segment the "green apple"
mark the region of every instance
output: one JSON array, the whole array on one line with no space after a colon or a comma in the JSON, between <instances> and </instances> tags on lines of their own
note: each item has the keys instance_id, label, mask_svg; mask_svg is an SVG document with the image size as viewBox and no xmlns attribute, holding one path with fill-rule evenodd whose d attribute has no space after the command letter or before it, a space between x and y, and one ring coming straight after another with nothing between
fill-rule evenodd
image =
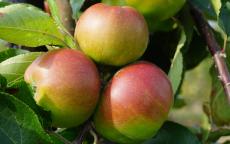
<instances>
[{"instance_id":1,"label":"green apple","mask_svg":"<svg viewBox=\"0 0 230 144\"><path fill-rule=\"evenodd\" d=\"M35 99L38 105L51 112L52 124L57 127L72 127L80 125L88 119L94 110L97 103L99 97L100 85L100 80L98 71L94 63L80 51L68 49L61 49L57 50L51 51L37 58L27 69L24 76L26 82L31 84L36 87Z\"/></svg>"},{"instance_id":2,"label":"green apple","mask_svg":"<svg viewBox=\"0 0 230 144\"><path fill-rule=\"evenodd\" d=\"M92 6L85 11L80 17L77 23L75 33L75 38L78 42L82 51L87 55L97 62L102 64L118 66L127 64L134 61L142 56L146 49L148 44L149 34L147 25L143 16L138 13L135 9L127 6L122 7L118 6L108 6L104 4L100 3Z\"/></svg>"},{"instance_id":3,"label":"green apple","mask_svg":"<svg viewBox=\"0 0 230 144\"><path fill-rule=\"evenodd\" d=\"M141 13L145 16L147 17L151 17L156 21L160 21L165 20L173 16L181 9L184 4L186 0L125 0L127 5L132 6L138 10Z\"/></svg>"},{"instance_id":4,"label":"green apple","mask_svg":"<svg viewBox=\"0 0 230 144\"><path fill-rule=\"evenodd\" d=\"M168 114L173 102L173 94L171 84L164 72L159 68L151 63L142 61L131 65L127 66L116 73L105 89L98 107L94 116L94 124L97 132L103 136L107 139L112 141L116 143L128 144L129 143L131 144L140 143L154 136L167 118Z\"/></svg>"}]
</instances>

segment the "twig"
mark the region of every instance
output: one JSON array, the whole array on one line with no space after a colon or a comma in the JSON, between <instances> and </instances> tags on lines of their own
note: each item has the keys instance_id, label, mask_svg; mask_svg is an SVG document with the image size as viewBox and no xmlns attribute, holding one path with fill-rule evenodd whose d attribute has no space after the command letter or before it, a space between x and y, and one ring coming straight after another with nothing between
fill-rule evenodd
<instances>
[{"instance_id":1,"label":"twig","mask_svg":"<svg viewBox=\"0 0 230 144\"><path fill-rule=\"evenodd\" d=\"M230 76L225 59L226 55L222 50L216 40L214 36L213 32L211 28L205 19L201 11L189 1L189 2L191 9L191 13L197 26L198 30L205 40L211 54L212 54L219 76L219 78L224 88L226 96L227 96L230 105Z\"/></svg>"},{"instance_id":2,"label":"twig","mask_svg":"<svg viewBox=\"0 0 230 144\"><path fill-rule=\"evenodd\" d=\"M74 33L74 27L75 29L74 20L72 18L72 10L70 4L68 0L56 0L57 5L59 10L60 10L60 14L61 20L64 26L68 31L69 33L73 35Z\"/></svg>"},{"instance_id":3,"label":"twig","mask_svg":"<svg viewBox=\"0 0 230 144\"><path fill-rule=\"evenodd\" d=\"M73 144L82 144L85 136L87 132L91 129L91 122L90 121L86 122L86 123L83 128L81 132L78 137L74 140Z\"/></svg>"}]
</instances>

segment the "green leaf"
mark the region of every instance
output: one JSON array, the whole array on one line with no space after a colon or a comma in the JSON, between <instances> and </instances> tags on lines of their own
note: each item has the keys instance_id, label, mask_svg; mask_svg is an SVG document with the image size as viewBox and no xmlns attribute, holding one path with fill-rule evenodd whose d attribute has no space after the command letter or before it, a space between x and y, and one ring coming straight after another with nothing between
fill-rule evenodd
<instances>
[{"instance_id":1,"label":"green leaf","mask_svg":"<svg viewBox=\"0 0 230 144\"><path fill-rule=\"evenodd\" d=\"M227 36L226 32L224 31L222 26L221 25L221 21L220 20L216 21L212 20L209 20L208 22L211 27L214 31L214 34L218 42L221 44L223 43L223 38L224 40Z\"/></svg>"},{"instance_id":2,"label":"green leaf","mask_svg":"<svg viewBox=\"0 0 230 144\"><path fill-rule=\"evenodd\" d=\"M1 63L0 64L0 74L1 74L7 79L8 83L8 85L15 82L16 81L23 79L24 73L26 69L36 58L42 54L41 52L30 52L32 53L23 54L16 56L6 60Z\"/></svg>"},{"instance_id":3,"label":"green leaf","mask_svg":"<svg viewBox=\"0 0 230 144\"><path fill-rule=\"evenodd\" d=\"M53 20L45 13L39 9L33 6L24 4L11 4L13 5L6 6L2 8L0 8L0 38L15 44L27 46L31 47L35 47L43 45L54 45L67 46L67 45L64 40L63 36L59 31Z\"/></svg>"},{"instance_id":4,"label":"green leaf","mask_svg":"<svg viewBox=\"0 0 230 144\"><path fill-rule=\"evenodd\" d=\"M183 27L186 35L186 44L184 49L183 47L183 51L186 51L187 50L190 43L191 43L194 31L194 23L193 18L191 14L189 5L187 4L186 3L180 12L179 21Z\"/></svg>"},{"instance_id":5,"label":"green leaf","mask_svg":"<svg viewBox=\"0 0 230 144\"><path fill-rule=\"evenodd\" d=\"M117 5L122 6L126 4L125 0L102 0L102 2L107 4L110 5Z\"/></svg>"},{"instance_id":6,"label":"green leaf","mask_svg":"<svg viewBox=\"0 0 230 144\"><path fill-rule=\"evenodd\" d=\"M216 5L214 9L213 5L214 6L212 1L211 3L211 0L190 0L193 4L203 11L206 15L207 16L210 18L216 19L218 15L216 12L216 8L217 10ZM215 0L212 0L213 1Z\"/></svg>"},{"instance_id":7,"label":"green leaf","mask_svg":"<svg viewBox=\"0 0 230 144\"><path fill-rule=\"evenodd\" d=\"M76 19L80 16L80 10L85 1L86 0L70 0L70 3L72 8L73 14L73 18Z\"/></svg>"},{"instance_id":8,"label":"green leaf","mask_svg":"<svg viewBox=\"0 0 230 144\"><path fill-rule=\"evenodd\" d=\"M225 94L223 87L218 77L217 78L217 73L214 65L210 71L210 72L212 76L212 87L211 104L211 110L212 118L215 124L221 126L226 125L230 125L230 106L228 102L227 97ZM228 68L230 68L229 66Z\"/></svg>"},{"instance_id":9,"label":"green leaf","mask_svg":"<svg viewBox=\"0 0 230 144\"><path fill-rule=\"evenodd\" d=\"M230 2L227 2L225 5L224 3L221 9L220 14L219 24L221 27L229 37L230 35Z\"/></svg>"},{"instance_id":10,"label":"green leaf","mask_svg":"<svg viewBox=\"0 0 230 144\"><path fill-rule=\"evenodd\" d=\"M219 16L221 5L221 0L210 0L212 4L213 8L214 9L217 16Z\"/></svg>"},{"instance_id":11,"label":"green leaf","mask_svg":"<svg viewBox=\"0 0 230 144\"><path fill-rule=\"evenodd\" d=\"M50 135L55 144L61 144L70 143L74 141L80 133L82 131L83 127L74 127L76 128L60 129L55 132L51 132Z\"/></svg>"},{"instance_id":12,"label":"green leaf","mask_svg":"<svg viewBox=\"0 0 230 144\"><path fill-rule=\"evenodd\" d=\"M178 88L180 84L182 79L183 69L183 56L181 52L181 50L184 45L186 41L186 36L184 31L182 28L181 32L181 36L178 44L177 47L174 57L172 61L171 67L168 75L170 80L171 80L172 85L174 94L176 93Z\"/></svg>"},{"instance_id":13,"label":"green leaf","mask_svg":"<svg viewBox=\"0 0 230 144\"><path fill-rule=\"evenodd\" d=\"M67 29L71 29L75 26L73 26L70 28L69 25L70 23L65 22L68 21L66 20L70 21L72 20L67 19L66 15L63 15L62 11L64 7L69 7L67 6L63 6L61 10L58 6L58 1L51 0L47 0L52 16L62 32L64 36L65 40L65 41L70 48L74 48L75 49L77 48L76 43L73 37L68 31ZM67 23L67 25L64 24ZM73 31L75 30L71 30Z\"/></svg>"},{"instance_id":14,"label":"green leaf","mask_svg":"<svg viewBox=\"0 0 230 144\"><path fill-rule=\"evenodd\" d=\"M1 74L0 76L0 92L1 90L5 90L5 89L7 85L7 81Z\"/></svg>"},{"instance_id":15,"label":"green leaf","mask_svg":"<svg viewBox=\"0 0 230 144\"><path fill-rule=\"evenodd\" d=\"M8 49L8 43L5 41L0 39L0 52L4 50Z\"/></svg>"},{"instance_id":16,"label":"green leaf","mask_svg":"<svg viewBox=\"0 0 230 144\"><path fill-rule=\"evenodd\" d=\"M9 2L0 1L0 8L3 7L4 7L10 4Z\"/></svg>"},{"instance_id":17,"label":"green leaf","mask_svg":"<svg viewBox=\"0 0 230 144\"><path fill-rule=\"evenodd\" d=\"M226 48L227 59L227 63L228 63L230 69L230 39L227 43Z\"/></svg>"},{"instance_id":18,"label":"green leaf","mask_svg":"<svg viewBox=\"0 0 230 144\"><path fill-rule=\"evenodd\" d=\"M10 93L29 106L37 115L38 116L41 123L43 127L50 127L51 121L51 119L50 112L44 110L39 106L36 103L34 99L34 92L32 87L24 81L23 80L18 82L17 82L13 84L9 87L7 88L7 92Z\"/></svg>"},{"instance_id":19,"label":"green leaf","mask_svg":"<svg viewBox=\"0 0 230 144\"><path fill-rule=\"evenodd\" d=\"M0 92L0 133L1 143L4 142L4 144L32 144L43 143L47 144L52 143L52 142L49 136L45 132L41 126L41 125L35 113L25 104L11 95L4 93Z\"/></svg>"},{"instance_id":20,"label":"green leaf","mask_svg":"<svg viewBox=\"0 0 230 144\"><path fill-rule=\"evenodd\" d=\"M180 40L181 32L182 31L178 28L177 28L170 31L162 31L154 32L154 33L150 35L148 47L141 59L142 60L146 60L151 62L155 64L161 68L165 73L167 73L169 72L173 57L174 57L175 52L178 45L178 41Z\"/></svg>"},{"instance_id":21,"label":"green leaf","mask_svg":"<svg viewBox=\"0 0 230 144\"><path fill-rule=\"evenodd\" d=\"M143 144L201 144L196 136L185 127L176 123L167 121L169 122L165 122L161 129L160 129L158 133L153 139L146 142Z\"/></svg>"},{"instance_id":22,"label":"green leaf","mask_svg":"<svg viewBox=\"0 0 230 144\"><path fill-rule=\"evenodd\" d=\"M8 48L10 49L6 49L2 51L0 51L0 62L1 62L11 57L22 54L29 52L28 51L20 49L16 49Z\"/></svg>"},{"instance_id":23,"label":"green leaf","mask_svg":"<svg viewBox=\"0 0 230 144\"><path fill-rule=\"evenodd\" d=\"M189 70L195 67L201 62L202 62L202 60L208 56L209 52L208 52L206 44L200 35L196 32L195 33L194 31L193 36L189 45L186 51L186 52L183 53L184 57L184 63L187 71L188 70Z\"/></svg>"},{"instance_id":24,"label":"green leaf","mask_svg":"<svg viewBox=\"0 0 230 144\"><path fill-rule=\"evenodd\" d=\"M145 19L148 25L150 33L151 32L162 31L166 32L171 31L177 27L176 21L172 19L168 19L163 21L157 21L156 23L156 21L151 18L153 17L145 17Z\"/></svg>"},{"instance_id":25,"label":"green leaf","mask_svg":"<svg viewBox=\"0 0 230 144\"><path fill-rule=\"evenodd\" d=\"M38 107L35 102L33 96L34 98L34 94L32 88L22 80L23 81L20 81L11 85L12 86L8 87L8 91L7 92L13 95L17 98L22 101L26 104L32 109L36 112L38 112ZM11 91L12 89L12 93Z\"/></svg>"}]
</instances>

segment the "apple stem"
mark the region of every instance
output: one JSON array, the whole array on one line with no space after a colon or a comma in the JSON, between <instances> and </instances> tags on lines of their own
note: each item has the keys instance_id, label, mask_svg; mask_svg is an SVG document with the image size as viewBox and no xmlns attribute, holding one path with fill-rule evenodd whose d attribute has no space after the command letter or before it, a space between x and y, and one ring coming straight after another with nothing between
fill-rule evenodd
<instances>
[{"instance_id":1,"label":"apple stem","mask_svg":"<svg viewBox=\"0 0 230 144\"><path fill-rule=\"evenodd\" d=\"M91 130L91 122L89 121L87 121L83 127L83 128L78 137L74 140L73 144L82 144L85 136L87 132Z\"/></svg>"},{"instance_id":2,"label":"apple stem","mask_svg":"<svg viewBox=\"0 0 230 144\"><path fill-rule=\"evenodd\" d=\"M94 139L94 143L92 144L98 144L98 137L96 133L95 134L94 129L93 131L91 128L90 133L93 137Z\"/></svg>"},{"instance_id":3,"label":"apple stem","mask_svg":"<svg viewBox=\"0 0 230 144\"><path fill-rule=\"evenodd\" d=\"M212 30L208 23L204 17L203 13L195 6L189 0L189 4L191 9L191 13L195 22L196 26L197 26L198 30L204 39L207 45L215 63L216 67L216 69L219 75L218 77L220 80L224 89L226 95L230 105L230 74L227 65L226 60L226 56L225 52L221 49L215 38Z\"/></svg>"}]
</instances>

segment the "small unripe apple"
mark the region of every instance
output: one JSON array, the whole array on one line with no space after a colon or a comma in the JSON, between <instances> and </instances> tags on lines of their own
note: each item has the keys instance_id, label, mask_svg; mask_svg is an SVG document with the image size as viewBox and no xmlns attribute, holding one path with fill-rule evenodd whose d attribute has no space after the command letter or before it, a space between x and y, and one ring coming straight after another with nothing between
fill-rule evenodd
<instances>
[{"instance_id":1,"label":"small unripe apple","mask_svg":"<svg viewBox=\"0 0 230 144\"><path fill-rule=\"evenodd\" d=\"M116 73L110 82L105 89L101 100L98 108L94 116L94 124L97 131L99 133L107 139L117 143L124 143L122 144L132 143L130 144L140 143L154 136L161 126L166 119L173 102L173 94L171 84L164 72L159 68L153 64L146 62L142 61L135 64L130 65L122 69Z\"/></svg>"},{"instance_id":2,"label":"small unripe apple","mask_svg":"<svg viewBox=\"0 0 230 144\"><path fill-rule=\"evenodd\" d=\"M141 13L145 16L154 18L152 19L158 21L159 21L167 19L171 17L177 13L182 7L184 4L186 0L125 0L127 5L133 6L135 8Z\"/></svg>"},{"instance_id":3,"label":"small unripe apple","mask_svg":"<svg viewBox=\"0 0 230 144\"><path fill-rule=\"evenodd\" d=\"M24 76L26 82L27 82L37 87L36 88L35 99L38 105L42 107L46 110L51 111L51 115L53 126L60 127L72 127L80 125L88 119L94 110L97 103L99 97L100 85L100 81L99 74L95 65L92 61L81 52L76 50L66 49L57 50L51 51L37 58L27 69Z\"/></svg>"},{"instance_id":4,"label":"small unripe apple","mask_svg":"<svg viewBox=\"0 0 230 144\"><path fill-rule=\"evenodd\" d=\"M75 32L75 37L79 44L83 52L94 60L99 63L118 66L126 64L132 62L141 57L147 48L148 40L149 35L147 25L143 16L138 13L135 9L127 6L122 7L118 6L108 6L104 4L100 3L92 6L85 11L78 20Z\"/></svg>"}]
</instances>

